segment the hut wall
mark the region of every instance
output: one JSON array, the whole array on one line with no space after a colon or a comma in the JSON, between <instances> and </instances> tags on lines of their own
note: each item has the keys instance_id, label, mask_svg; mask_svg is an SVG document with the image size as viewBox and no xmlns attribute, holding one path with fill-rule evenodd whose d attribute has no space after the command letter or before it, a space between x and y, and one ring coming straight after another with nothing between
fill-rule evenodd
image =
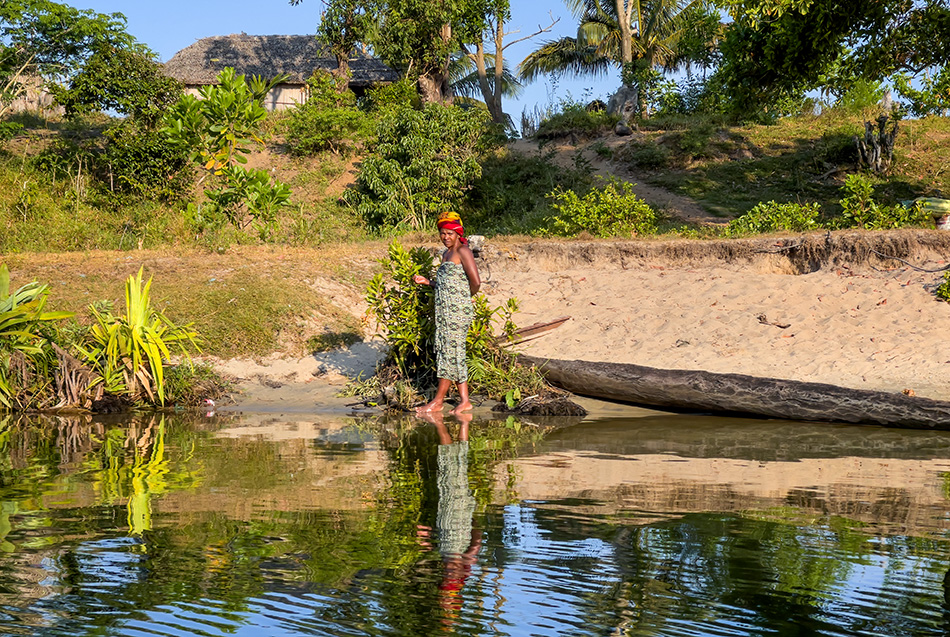
<instances>
[{"instance_id":1,"label":"hut wall","mask_svg":"<svg viewBox=\"0 0 950 637\"><path fill-rule=\"evenodd\" d=\"M279 111L294 107L298 104L306 102L308 95L307 87L304 85L281 84L274 87L267 95L264 100L263 105L269 112ZM185 87L185 93L199 97L199 86L192 85Z\"/></svg>"},{"instance_id":2,"label":"hut wall","mask_svg":"<svg viewBox=\"0 0 950 637\"><path fill-rule=\"evenodd\" d=\"M35 78L28 78L22 80L23 85L26 87L26 91L18 97L11 103L10 112L31 112L45 114L62 114L65 110L60 106L55 104L53 96L45 90L42 82Z\"/></svg>"}]
</instances>

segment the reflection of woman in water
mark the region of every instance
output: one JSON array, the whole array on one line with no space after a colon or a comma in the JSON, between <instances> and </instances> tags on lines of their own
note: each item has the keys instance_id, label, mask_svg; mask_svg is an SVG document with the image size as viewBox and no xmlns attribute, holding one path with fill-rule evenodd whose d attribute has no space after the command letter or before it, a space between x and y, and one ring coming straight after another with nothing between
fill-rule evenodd
<instances>
[{"instance_id":1,"label":"reflection of woman in water","mask_svg":"<svg viewBox=\"0 0 950 637\"><path fill-rule=\"evenodd\" d=\"M473 409L468 394L468 367L466 355L466 340L474 315L471 298L479 289L481 284L473 253L467 244L460 218L455 212L442 212L437 222L441 241L446 248L434 280L417 275L413 279L416 284L434 286L435 292L436 343L435 348L437 366L438 386L433 400L417 409L418 413L442 411L443 402L453 382L457 385L461 402L450 412L454 414Z\"/></svg>"},{"instance_id":2,"label":"reflection of woman in water","mask_svg":"<svg viewBox=\"0 0 950 637\"><path fill-rule=\"evenodd\" d=\"M468 484L468 429L473 415L463 413L455 414L461 424L458 441L453 441L440 412L424 413L425 419L435 425L439 437L437 483L439 495L436 522L443 565L443 575L439 587L439 603L446 615L443 623L450 624L457 618L462 606L461 591L475 564L482 540L481 531L474 527L473 519L476 503Z\"/></svg>"}]
</instances>

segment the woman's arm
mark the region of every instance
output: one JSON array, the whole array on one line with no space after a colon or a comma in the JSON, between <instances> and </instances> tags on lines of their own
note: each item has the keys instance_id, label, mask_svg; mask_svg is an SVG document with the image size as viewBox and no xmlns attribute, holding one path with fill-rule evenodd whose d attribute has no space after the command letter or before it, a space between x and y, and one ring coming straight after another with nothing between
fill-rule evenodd
<instances>
[{"instance_id":1,"label":"woman's arm","mask_svg":"<svg viewBox=\"0 0 950 637\"><path fill-rule=\"evenodd\" d=\"M462 246L459 252L461 260L461 264L468 278L471 295L475 295L480 288L481 283L477 266L475 262L473 252L466 246Z\"/></svg>"}]
</instances>

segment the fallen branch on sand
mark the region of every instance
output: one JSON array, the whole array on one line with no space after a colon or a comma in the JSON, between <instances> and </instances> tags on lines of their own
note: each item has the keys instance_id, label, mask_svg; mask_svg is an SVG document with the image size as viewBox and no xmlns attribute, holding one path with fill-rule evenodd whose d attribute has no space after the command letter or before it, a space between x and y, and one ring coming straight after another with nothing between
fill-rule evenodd
<instances>
[{"instance_id":1,"label":"fallen branch on sand","mask_svg":"<svg viewBox=\"0 0 950 637\"><path fill-rule=\"evenodd\" d=\"M760 415L782 419L877 424L895 427L950 430L950 403L904 394L846 388L827 384L690 370L668 370L629 364L548 359L522 355L518 358L524 363L537 365L549 382L580 395L639 404L671 408Z\"/></svg>"}]
</instances>

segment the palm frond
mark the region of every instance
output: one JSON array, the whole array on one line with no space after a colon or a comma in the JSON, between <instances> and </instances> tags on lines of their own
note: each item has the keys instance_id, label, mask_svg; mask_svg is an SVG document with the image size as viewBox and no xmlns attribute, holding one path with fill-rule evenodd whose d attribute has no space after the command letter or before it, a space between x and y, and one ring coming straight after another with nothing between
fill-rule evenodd
<instances>
[{"instance_id":1,"label":"palm frond","mask_svg":"<svg viewBox=\"0 0 950 637\"><path fill-rule=\"evenodd\" d=\"M476 98L481 97L481 89L479 85L477 67L473 58L467 55L460 54L452 57L449 67L449 80L455 94ZM517 98L523 93L524 86L517 76L510 71L507 61L504 61L501 82L502 97ZM494 82L494 75L495 55L491 53L485 53L485 62L488 72L488 80L490 84Z\"/></svg>"},{"instance_id":2,"label":"palm frond","mask_svg":"<svg viewBox=\"0 0 950 637\"><path fill-rule=\"evenodd\" d=\"M559 40L545 43L522 61L518 68L519 77L523 80L529 82L534 80L542 74L555 73L575 77L606 74L612 66L616 65L614 61L600 55L595 47L579 47L575 38L564 37Z\"/></svg>"}]
</instances>

